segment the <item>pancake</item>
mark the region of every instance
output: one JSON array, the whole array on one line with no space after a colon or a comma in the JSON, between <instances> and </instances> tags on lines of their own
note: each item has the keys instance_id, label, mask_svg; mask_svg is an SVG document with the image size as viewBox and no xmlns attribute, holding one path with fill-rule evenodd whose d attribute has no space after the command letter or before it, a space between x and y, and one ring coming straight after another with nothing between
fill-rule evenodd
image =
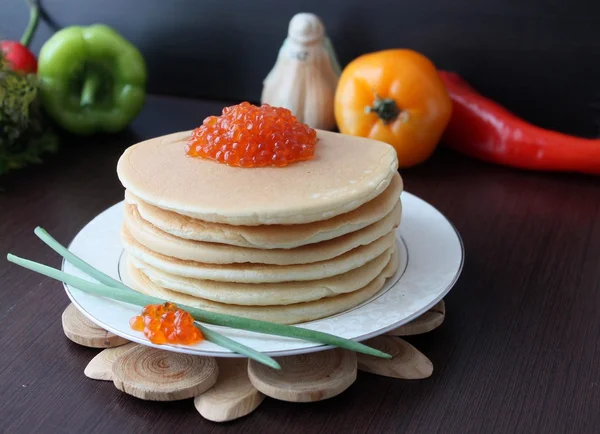
<instances>
[{"instance_id":1,"label":"pancake","mask_svg":"<svg viewBox=\"0 0 600 434\"><path fill-rule=\"evenodd\" d=\"M393 251L391 247L373 260L362 266L343 274L324 279L308 281L253 284L222 282L186 278L163 272L133 257L129 257L130 262L155 284L161 287L200 298L226 304L246 305L250 306L283 305L312 301L355 291L365 286L379 275L389 261Z\"/></svg>"},{"instance_id":2,"label":"pancake","mask_svg":"<svg viewBox=\"0 0 600 434\"><path fill-rule=\"evenodd\" d=\"M400 224L401 214L401 208L399 200L398 205L387 216L375 223L362 229L331 240L290 249L260 249L234 246L223 244L187 240L181 239L160 230L141 218L134 205L125 205L125 224L130 234L140 244L155 252L178 259L214 264L252 263L282 265L303 264L324 261L343 254L359 246L369 244L390 232Z\"/></svg>"},{"instance_id":3,"label":"pancake","mask_svg":"<svg viewBox=\"0 0 600 434\"><path fill-rule=\"evenodd\" d=\"M125 193L126 202L137 206L137 210L142 218L157 228L178 238L232 245L236 246L269 249L281 248L286 249L328 240L359 230L376 222L390 213L398 203L398 198L402 190L402 181L399 175L395 173L389 186L378 196L353 211L323 221L304 224L285 225L238 226L207 222L185 216L153 206L143 201L127 189Z\"/></svg>"},{"instance_id":4,"label":"pancake","mask_svg":"<svg viewBox=\"0 0 600 434\"><path fill-rule=\"evenodd\" d=\"M186 261L159 254L143 246L132 237L124 225L121 232L121 240L126 251L132 256L162 271L180 276L208 280L247 283L261 283L295 281L315 280L329 277L344 273L363 265L380 255L395 243L395 230L371 243L354 249L344 254L329 260L308 264L286 265L244 264L208 264L192 261Z\"/></svg>"},{"instance_id":5,"label":"pancake","mask_svg":"<svg viewBox=\"0 0 600 434\"><path fill-rule=\"evenodd\" d=\"M378 141L318 130L315 156L312 160L295 163L285 167L242 168L229 166L205 159L188 157L185 153L185 145L192 132L188 131L151 139L128 148L118 161L117 171L121 183L135 195L145 202L160 208L205 221L238 225L301 224L325 220L354 210L378 196L387 188L396 172L398 164L395 150L389 145Z\"/></svg>"},{"instance_id":6,"label":"pancake","mask_svg":"<svg viewBox=\"0 0 600 434\"><path fill-rule=\"evenodd\" d=\"M214 312L223 313L244 317L285 324L295 324L327 317L350 309L373 297L384 285L387 278L392 276L398 268L399 264L397 255L393 254L388 264L378 276L364 287L356 291L310 302L293 304L282 306L244 306L223 304L179 293L162 287L155 284L128 261L128 271L124 282L140 293L157 297L180 304L203 309Z\"/></svg>"}]
</instances>

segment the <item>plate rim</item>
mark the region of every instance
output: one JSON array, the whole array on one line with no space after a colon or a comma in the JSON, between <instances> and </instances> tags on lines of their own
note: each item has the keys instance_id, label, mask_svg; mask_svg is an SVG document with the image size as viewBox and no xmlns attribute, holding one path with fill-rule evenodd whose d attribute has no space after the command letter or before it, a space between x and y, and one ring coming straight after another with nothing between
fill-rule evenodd
<instances>
[{"instance_id":1,"label":"plate rim","mask_svg":"<svg viewBox=\"0 0 600 434\"><path fill-rule=\"evenodd\" d=\"M463 270L465 259L465 250L463 240L455 225L438 209L423 199L407 191L403 191L401 195L409 195L425 203L439 213L450 226L459 243L460 262L452 279L444 289L429 303L423 308L392 324L362 335L351 338L352 341L361 342L382 335L411 321L422 315L442 300L456 284ZM77 301L66 283L62 282L64 288L71 303L88 319L110 332L138 344L174 352L200 356L234 358L246 358L245 356L229 351L218 352L194 349L192 353L185 347L169 344L154 344L144 337L121 332L109 324L99 320L91 314ZM305 354L336 348L332 345L320 344L315 343L310 346L301 348L273 351L260 351L268 356L277 357ZM394 288L399 283L409 264L410 253L407 244L401 234L396 233L396 243L401 242L406 249L408 256L404 270L391 277L394 281L388 289L388 291ZM68 245L69 250L79 234L94 220L115 206L124 201L120 201L103 210L86 223L75 235ZM354 310L353 308L346 311L320 319L322 320L345 314ZM61 262L61 269L63 272L68 261L63 258ZM375 298L373 297L359 306L372 302ZM298 324L300 327L313 321ZM222 328L222 326L213 326Z\"/></svg>"}]
</instances>

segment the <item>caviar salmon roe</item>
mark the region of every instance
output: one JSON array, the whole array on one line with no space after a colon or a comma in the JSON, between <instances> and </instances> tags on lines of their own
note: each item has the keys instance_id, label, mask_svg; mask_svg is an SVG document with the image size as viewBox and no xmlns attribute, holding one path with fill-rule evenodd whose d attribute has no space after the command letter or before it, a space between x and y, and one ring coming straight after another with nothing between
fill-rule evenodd
<instances>
[{"instance_id":1,"label":"caviar salmon roe","mask_svg":"<svg viewBox=\"0 0 600 434\"><path fill-rule=\"evenodd\" d=\"M224 108L221 116L210 116L205 119L202 126L195 129L186 146L186 152L189 156L211 159L231 166L242 167L285 166L298 161L313 159L317 136L316 131L308 126L299 122L289 110L264 104L259 107L246 102L240 104Z\"/></svg>"},{"instance_id":2,"label":"caviar salmon roe","mask_svg":"<svg viewBox=\"0 0 600 434\"><path fill-rule=\"evenodd\" d=\"M156 344L172 343L177 344L192 345L202 340L203 336L199 329L195 326L193 317L186 311L177 307L174 303L167 302L163 304L149 305L143 308L142 315L131 318L129 323L132 329L138 331L143 331L145 336L152 342Z\"/></svg>"}]
</instances>

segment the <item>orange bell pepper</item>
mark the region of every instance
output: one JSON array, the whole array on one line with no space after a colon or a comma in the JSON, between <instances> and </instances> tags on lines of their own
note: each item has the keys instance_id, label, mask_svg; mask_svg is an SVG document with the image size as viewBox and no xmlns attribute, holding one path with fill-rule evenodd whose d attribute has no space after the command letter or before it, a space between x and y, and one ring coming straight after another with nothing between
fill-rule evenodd
<instances>
[{"instance_id":1,"label":"orange bell pepper","mask_svg":"<svg viewBox=\"0 0 600 434\"><path fill-rule=\"evenodd\" d=\"M452 103L447 91L434 65L424 56L411 50L401 49L393 49L363 55L351 62L343 71L336 90L334 107L336 120L341 133L376 139L392 145L397 151L400 167L409 167L421 163L433 153L451 117Z\"/></svg>"}]
</instances>

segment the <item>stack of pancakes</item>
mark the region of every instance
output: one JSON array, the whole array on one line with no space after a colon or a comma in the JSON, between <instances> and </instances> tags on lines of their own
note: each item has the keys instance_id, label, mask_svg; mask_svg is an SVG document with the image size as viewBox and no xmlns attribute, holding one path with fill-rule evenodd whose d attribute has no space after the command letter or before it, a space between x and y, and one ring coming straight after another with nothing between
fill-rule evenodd
<instances>
[{"instance_id":1,"label":"stack of pancakes","mask_svg":"<svg viewBox=\"0 0 600 434\"><path fill-rule=\"evenodd\" d=\"M393 148L380 142L318 130L318 140L314 159L292 164L286 167L238 168L203 159L185 156L185 145L191 132L177 133L143 142L128 148L118 162L118 175L125 188L125 216L121 237L126 253L125 281L137 291L179 303L212 311L288 324L323 318L357 306L377 293L398 268L395 229L400 224L402 181L397 172L397 158Z\"/></svg>"}]
</instances>

